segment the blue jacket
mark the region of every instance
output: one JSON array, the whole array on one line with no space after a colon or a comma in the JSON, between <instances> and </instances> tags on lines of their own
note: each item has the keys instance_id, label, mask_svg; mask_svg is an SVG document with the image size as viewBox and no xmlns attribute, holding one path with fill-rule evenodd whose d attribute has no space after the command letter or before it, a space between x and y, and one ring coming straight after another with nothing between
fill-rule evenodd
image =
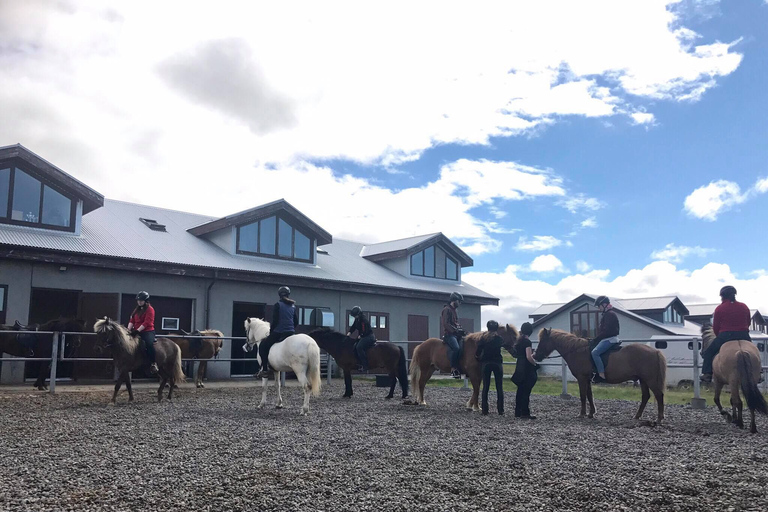
<instances>
[{"instance_id":1,"label":"blue jacket","mask_svg":"<svg viewBox=\"0 0 768 512\"><path fill-rule=\"evenodd\" d=\"M298 309L295 305L295 301L285 298L277 302L273 307L271 326L271 331L278 333L295 332L296 327L299 323L298 316Z\"/></svg>"}]
</instances>

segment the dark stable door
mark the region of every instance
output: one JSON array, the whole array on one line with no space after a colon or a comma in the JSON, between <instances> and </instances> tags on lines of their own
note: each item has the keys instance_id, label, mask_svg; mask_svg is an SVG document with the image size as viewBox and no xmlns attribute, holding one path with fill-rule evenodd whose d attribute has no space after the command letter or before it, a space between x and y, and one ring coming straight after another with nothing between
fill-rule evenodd
<instances>
[{"instance_id":1,"label":"dark stable door","mask_svg":"<svg viewBox=\"0 0 768 512\"><path fill-rule=\"evenodd\" d=\"M79 304L79 317L85 321L85 332L93 332L93 327L96 321L105 317L115 320L119 318L119 293L81 293ZM114 379L114 365L112 361L106 362L92 362L73 362L72 379ZM96 346L96 337L92 335L81 336L79 345L67 343L67 351L65 352L67 357L109 357L104 353L99 351Z\"/></svg>"},{"instance_id":2,"label":"dark stable door","mask_svg":"<svg viewBox=\"0 0 768 512\"><path fill-rule=\"evenodd\" d=\"M232 328L231 332L233 337L246 337L244 323L247 318L259 318L264 319L266 311L265 304L236 302L233 303L232 324ZM245 352L242 347L246 342L243 340L232 340L231 351L231 359L241 359L244 361L232 361L230 372L231 376L240 375L254 375L258 370L258 363L255 361L257 354L255 350L251 352Z\"/></svg>"},{"instance_id":3,"label":"dark stable door","mask_svg":"<svg viewBox=\"0 0 768 512\"><path fill-rule=\"evenodd\" d=\"M415 341L422 342L429 338L429 317L421 315L408 315L408 341ZM411 358L417 344L413 343L408 343L408 357Z\"/></svg>"}]
</instances>

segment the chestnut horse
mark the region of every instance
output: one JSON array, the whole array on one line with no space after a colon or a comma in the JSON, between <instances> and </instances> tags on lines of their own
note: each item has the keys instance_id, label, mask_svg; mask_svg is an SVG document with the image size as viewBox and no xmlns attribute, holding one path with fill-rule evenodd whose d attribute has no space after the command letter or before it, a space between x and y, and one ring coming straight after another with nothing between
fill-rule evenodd
<instances>
[{"instance_id":1,"label":"chestnut horse","mask_svg":"<svg viewBox=\"0 0 768 512\"><path fill-rule=\"evenodd\" d=\"M132 389L130 372L138 369L149 364L147 358L144 343L138 335L131 335L127 328L105 316L94 323L94 331L97 335L97 346L111 352L118 375L110 405L114 405L121 385L124 381L129 394L129 402L134 400ZM181 367L181 351L177 345L167 338L157 337L155 342L156 358L161 383L157 393L158 401L162 401L162 392L166 384L169 384L168 400L172 400L172 394L176 383L185 382L185 377Z\"/></svg>"},{"instance_id":2,"label":"chestnut horse","mask_svg":"<svg viewBox=\"0 0 768 512\"><path fill-rule=\"evenodd\" d=\"M761 375L761 362L759 352L756 346L750 340L733 340L723 344L719 352L713 360L713 381L715 385L714 400L721 414L740 428L744 428L742 413L743 404L740 397L739 388L744 393L751 416L750 433L757 433L755 421L755 411L768 416L768 405L764 397L759 390L757 384ZM721 391L725 383L729 385L731 397L732 415L725 411L722 406L720 400ZM711 326L702 326L702 349L706 350L716 337Z\"/></svg>"},{"instance_id":3,"label":"chestnut horse","mask_svg":"<svg viewBox=\"0 0 768 512\"><path fill-rule=\"evenodd\" d=\"M207 367L207 360L217 356L223 345L223 332L210 329L201 331L197 330L190 334L182 331L186 335L208 337L206 338L187 338L171 336L164 336L178 345L181 350L181 355L182 359L198 359L200 360L195 380L196 388L204 388L203 378Z\"/></svg>"},{"instance_id":4,"label":"chestnut horse","mask_svg":"<svg viewBox=\"0 0 768 512\"><path fill-rule=\"evenodd\" d=\"M40 325L36 324L25 325L0 325L0 353L6 353L18 357L52 358L52 334L36 334L36 331L49 332L83 332L85 327L84 322L80 320L60 317ZM37 368L37 379L32 386L40 390L47 390L46 379L50 374L50 362L42 361L31 361L27 363ZM67 335L65 341L69 347L78 348L80 341L80 335ZM21 343L17 333L2 331L29 331L20 335L28 338L31 347Z\"/></svg>"},{"instance_id":5,"label":"chestnut horse","mask_svg":"<svg viewBox=\"0 0 768 512\"><path fill-rule=\"evenodd\" d=\"M415 348L411 361L410 372L411 385L416 403L420 405L426 405L424 398L424 390L427 382L436 369L449 374L451 368L447 352L447 346L440 338L429 338ZM464 347L460 362L460 366L469 379L473 389L472 395L466 406L469 410L479 411L478 398L481 387L482 375L481 365L475 358L477 343L489 333L487 331L468 334L464 339ZM497 332L504 340L503 347L511 353L518 336L518 330L508 323L506 326L500 326Z\"/></svg>"},{"instance_id":6,"label":"chestnut horse","mask_svg":"<svg viewBox=\"0 0 768 512\"><path fill-rule=\"evenodd\" d=\"M638 343L630 343L611 355L606 370L606 382L611 383L618 383L639 379L643 398L634 419L640 419L652 392L658 404L658 422L661 423L664 417L664 395L666 384L666 358L660 350ZM587 340L565 331L554 329L543 329L539 332L538 343L534 356L537 361L541 361L555 350L559 353L578 382L581 402L580 418L586 415L586 401L589 401L590 409L588 417L593 418L596 410L592 393L591 380L593 372L591 356Z\"/></svg>"},{"instance_id":7,"label":"chestnut horse","mask_svg":"<svg viewBox=\"0 0 768 512\"><path fill-rule=\"evenodd\" d=\"M368 350L368 361L371 369L383 368L389 376L391 384L389 393L384 399L391 399L394 395L394 390L398 379L402 390L402 399L408 398L408 376L405 353L402 347L386 342L378 342ZM345 390L343 397L349 398L353 395L351 371L357 368L359 364L354 352L354 342L348 339L345 334L326 328L320 328L309 333L321 349L329 353L344 372Z\"/></svg>"}]
</instances>

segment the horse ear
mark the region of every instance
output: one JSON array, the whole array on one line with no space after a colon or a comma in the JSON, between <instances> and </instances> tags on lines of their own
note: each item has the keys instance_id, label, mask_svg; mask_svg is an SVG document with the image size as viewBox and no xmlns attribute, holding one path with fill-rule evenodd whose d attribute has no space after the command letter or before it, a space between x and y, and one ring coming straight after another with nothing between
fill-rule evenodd
<instances>
[{"instance_id":1,"label":"horse ear","mask_svg":"<svg viewBox=\"0 0 768 512\"><path fill-rule=\"evenodd\" d=\"M251 319L249 316L246 320L246 321L249 325L251 323Z\"/></svg>"}]
</instances>

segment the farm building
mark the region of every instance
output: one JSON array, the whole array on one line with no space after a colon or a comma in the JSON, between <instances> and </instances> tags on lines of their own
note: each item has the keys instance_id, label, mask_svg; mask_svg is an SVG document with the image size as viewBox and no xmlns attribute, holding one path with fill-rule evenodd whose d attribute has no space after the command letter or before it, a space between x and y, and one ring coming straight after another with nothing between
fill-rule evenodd
<instances>
[{"instance_id":1,"label":"farm building","mask_svg":"<svg viewBox=\"0 0 768 512\"><path fill-rule=\"evenodd\" d=\"M321 324L343 331L348 327L348 311L358 304L368 313L378 340L419 341L439 334L439 315L450 293L458 290L466 299L459 312L466 330L480 329L480 307L498 304L498 299L462 281L462 270L473 265L472 259L441 232L375 244L337 239L283 199L220 218L165 209L109 199L22 146L0 147L0 323L41 323L59 316L83 318L90 328L97 317L110 316L126 324L139 290L149 291L156 314L157 333L208 328L220 329L226 336L243 336L245 317L269 317L280 285L289 286L300 310L300 332ZM217 378L253 374L255 367L239 343L226 341L220 356L244 361L210 363L207 376ZM112 378L111 369L103 363L78 363L68 370L84 378ZM24 363L3 362L1 377L4 384L24 379ZM90 337L81 343L78 356L95 356Z\"/></svg>"}]
</instances>

